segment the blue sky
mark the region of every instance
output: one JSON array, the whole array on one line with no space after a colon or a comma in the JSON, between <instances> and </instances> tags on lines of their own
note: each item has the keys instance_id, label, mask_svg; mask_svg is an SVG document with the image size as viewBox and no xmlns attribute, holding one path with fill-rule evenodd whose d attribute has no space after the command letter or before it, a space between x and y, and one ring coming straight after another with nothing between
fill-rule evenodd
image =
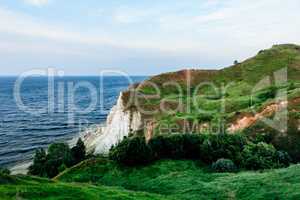
<instances>
[{"instance_id":1,"label":"blue sky","mask_svg":"<svg viewBox=\"0 0 300 200\"><path fill-rule=\"evenodd\" d=\"M220 68L232 64L234 60L242 60L256 54L260 49L269 48L274 44L283 43L295 43L300 44L300 0L255 0L251 1L247 0L163 0L142 1L134 0L87 0L83 1L71 0L0 0L0 75L16 75L31 69L53 67L64 71L68 75L98 75L101 70L121 70L133 75L149 75L186 68Z\"/></svg>"}]
</instances>

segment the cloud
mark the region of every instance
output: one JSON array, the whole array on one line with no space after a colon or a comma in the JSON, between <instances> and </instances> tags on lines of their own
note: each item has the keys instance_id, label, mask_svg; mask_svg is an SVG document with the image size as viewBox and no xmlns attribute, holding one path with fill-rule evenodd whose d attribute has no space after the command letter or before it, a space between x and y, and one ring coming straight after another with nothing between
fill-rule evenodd
<instances>
[{"instance_id":1,"label":"cloud","mask_svg":"<svg viewBox=\"0 0 300 200\"><path fill-rule=\"evenodd\" d=\"M48 4L49 2L49 0L24 0L24 2L33 6L36 6L40 7Z\"/></svg>"},{"instance_id":2,"label":"cloud","mask_svg":"<svg viewBox=\"0 0 300 200\"><path fill-rule=\"evenodd\" d=\"M92 43L108 43L112 41L104 36L98 33L98 37L96 38L90 37L89 35L85 35L80 32L72 31L67 30L63 27L46 23L30 16L25 14L17 13L13 11L6 9L0 7L0 33L14 34L19 35L25 37L31 37L37 39L45 39L59 41L72 42L87 43L85 44Z\"/></svg>"},{"instance_id":3,"label":"cloud","mask_svg":"<svg viewBox=\"0 0 300 200\"><path fill-rule=\"evenodd\" d=\"M63 13L57 12L57 16L49 18L46 12L42 17L27 10L21 10L8 7L0 7L0 51L9 51L13 57L21 57L29 51L39 54L44 53L45 58L57 58L61 55L70 55L59 59L63 62L71 62L72 57L86 61L90 65L97 65L104 64L108 66L113 63L120 66L137 65L145 66L150 63L154 66L183 65L197 66L212 63L211 66L231 64L234 59L241 60L255 54L260 49L267 48L276 43L300 43L299 30L300 23L299 19L300 15L297 9L300 5L299 0L290 0L284 4L279 0L262 0L253 2L245 0L213 0L201 1L197 0L185 1L166 0L153 5L141 3L128 4L123 6L97 4L98 6L89 6L87 11L79 4L72 4L72 12L63 9ZM37 56L30 55L34 63ZM73 20L66 21L66 15ZM65 7L71 5L68 3L60 6ZM109 58L107 62L101 62L107 58ZM120 61L114 63L113 58Z\"/></svg>"},{"instance_id":4,"label":"cloud","mask_svg":"<svg viewBox=\"0 0 300 200\"><path fill-rule=\"evenodd\" d=\"M92 31L92 33L88 33L79 29L77 31L75 27L70 30L66 27L45 22L38 19L25 14L16 12L5 8L0 8L0 33L2 33L19 36L19 37L24 38L35 40L43 40L59 42L64 43L71 43L81 45L94 46L110 46L115 48L130 49L156 49L159 51L166 51L173 52L174 50L172 46L168 45L161 45L160 43L154 42L150 40L145 40L146 36L142 36L136 37L135 35L131 36L125 35L119 35L109 31L101 31L104 29L96 30Z\"/></svg>"}]
</instances>

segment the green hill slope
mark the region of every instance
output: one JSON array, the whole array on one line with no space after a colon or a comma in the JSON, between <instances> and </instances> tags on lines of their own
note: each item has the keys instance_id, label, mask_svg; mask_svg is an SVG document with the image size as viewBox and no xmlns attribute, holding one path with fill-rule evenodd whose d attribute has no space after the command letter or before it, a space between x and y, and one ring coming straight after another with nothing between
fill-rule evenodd
<instances>
[{"instance_id":1,"label":"green hill slope","mask_svg":"<svg viewBox=\"0 0 300 200\"><path fill-rule=\"evenodd\" d=\"M255 56L235 65L219 70L184 70L177 72L167 73L152 77L148 80L132 88L126 92L123 99L129 109L138 110L146 121L151 122L149 126L146 125L145 131L140 134L146 134L146 137L152 137L159 134L182 133L192 133L207 132L214 133L243 131L255 124L260 118L252 119L254 115L259 113L268 114L268 116L262 116L271 119L278 110L274 109L269 112L265 111L273 104L279 104L281 99L288 101L287 106L290 112L289 119L289 127L285 134L286 138L277 138L283 134L267 129L267 133L277 135L272 143L276 146L286 146L285 150L294 149L288 152L294 155L299 154L297 150L300 144L300 130L298 126L300 118L299 111L300 113L300 102L297 100L300 96L300 46L291 44L285 44L283 45L276 45L269 49L261 51ZM262 133L262 128L251 129L253 133ZM276 123L279 124L285 119L278 117ZM286 144L297 143L287 147ZM293 156L296 160L300 160L297 156ZM280 144L284 140L285 144Z\"/></svg>"},{"instance_id":2,"label":"green hill slope","mask_svg":"<svg viewBox=\"0 0 300 200\"><path fill-rule=\"evenodd\" d=\"M175 200L186 199L190 200L227 199L260 199L271 200L278 199L291 200L300 198L300 165L295 165L285 169L271 170L260 172L221 173L212 173L207 169L202 167L197 162L189 161L160 161L150 166L137 168L121 168L109 161L101 159L92 159L84 162L64 172L53 181L27 176L0 176L0 200L27 199L45 199L49 200L66 199L84 199L131 200L135 200L152 199L163 200L171 199Z\"/></svg>"},{"instance_id":3,"label":"green hill slope","mask_svg":"<svg viewBox=\"0 0 300 200\"><path fill-rule=\"evenodd\" d=\"M145 200L159 200L168 199L167 197L160 195L143 192L128 191L120 187L111 187L96 185L85 183L66 183L54 181L27 176L6 176L0 175L0 200L41 200L39 199L47 200L60 200L75 199L81 200L85 199L90 200L101 200L105 199L110 200L134 200L138 199Z\"/></svg>"},{"instance_id":4,"label":"green hill slope","mask_svg":"<svg viewBox=\"0 0 300 200\"><path fill-rule=\"evenodd\" d=\"M99 184L109 186L116 186L135 191L141 191L163 195L175 199L187 199L191 200L210 199L273 199L300 199L300 165L295 165L285 169L272 170L261 172L241 172L236 174L226 173L211 173L206 168L202 168L197 162L189 161L160 161L150 166L138 168L121 168L112 163L98 158L98 160L89 160L67 171L55 179L67 182L74 182Z\"/></svg>"}]
</instances>

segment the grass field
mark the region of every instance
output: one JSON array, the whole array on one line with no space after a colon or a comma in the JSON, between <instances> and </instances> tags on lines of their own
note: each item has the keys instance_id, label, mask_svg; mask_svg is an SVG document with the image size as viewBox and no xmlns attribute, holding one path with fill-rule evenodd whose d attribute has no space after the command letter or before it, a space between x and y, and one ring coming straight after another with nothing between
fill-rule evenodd
<instances>
[{"instance_id":1,"label":"grass field","mask_svg":"<svg viewBox=\"0 0 300 200\"><path fill-rule=\"evenodd\" d=\"M23 199L45 199L49 200L64 199L105 199L109 200L120 199L135 199L139 200L148 199L177 199L201 200L214 199L218 200L227 199L265 199L273 200L277 199L288 200L300 199L300 165L294 165L285 169L270 170L261 172L217 173L213 173L197 162L193 161L174 161L166 160L158 162L146 167L134 168L125 168L117 166L113 162L102 159L93 159L84 162L64 172L53 180L43 179L27 176L0 176L0 200Z\"/></svg>"},{"instance_id":2,"label":"grass field","mask_svg":"<svg viewBox=\"0 0 300 200\"><path fill-rule=\"evenodd\" d=\"M66 182L91 183L97 185L115 186L123 188L127 190L163 195L168 198L175 199L240 199L300 199L300 165L295 165L285 169L271 170L260 172L221 173L213 173L208 169L197 162L193 161L172 161L170 160L160 161L150 166L138 168L126 168L120 167L109 161L99 159L87 161L67 171L55 179Z\"/></svg>"}]
</instances>

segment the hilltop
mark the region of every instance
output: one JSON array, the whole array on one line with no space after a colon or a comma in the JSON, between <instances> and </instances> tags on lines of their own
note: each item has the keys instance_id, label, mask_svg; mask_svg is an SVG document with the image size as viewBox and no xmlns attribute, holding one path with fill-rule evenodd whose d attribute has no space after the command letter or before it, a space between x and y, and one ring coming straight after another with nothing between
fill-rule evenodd
<instances>
[{"instance_id":1,"label":"hilltop","mask_svg":"<svg viewBox=\"0 0 300 200\"><path fill-rule=\"evenodd\" d=\"M300 46L292 44L285 44L281 45L275 45L269 49L259 51L257 55L244 61L220 70L183 70L176 72L166 73L155 76L131 88L122 94L124 104L128 110L141 115L140 121L144 123L140 128L133 126L132 130L149 138L162 133L168 134L173 132L184 133L210 132L219 133L220 131L227 132L238 132L247 129L251 129L251 133L255 132L259 134L264 130L269 134L275 135L273 141L274 146L285 146L284 150L295 149L290 153L294 155L299 154L300 140L300 135L298 125L299 119L300 103L298 99L300 95ZM288 127L284 134L277 132L282 127L276 127L272 129L265 127L258 128L262 117L271 119L272 121L275 113L279 113L273 124L281 125L284 120L280 112L289 109ZM279 141L285 141L284 144L289 143L289 148Z\"/></svg>"}]
</instances>

